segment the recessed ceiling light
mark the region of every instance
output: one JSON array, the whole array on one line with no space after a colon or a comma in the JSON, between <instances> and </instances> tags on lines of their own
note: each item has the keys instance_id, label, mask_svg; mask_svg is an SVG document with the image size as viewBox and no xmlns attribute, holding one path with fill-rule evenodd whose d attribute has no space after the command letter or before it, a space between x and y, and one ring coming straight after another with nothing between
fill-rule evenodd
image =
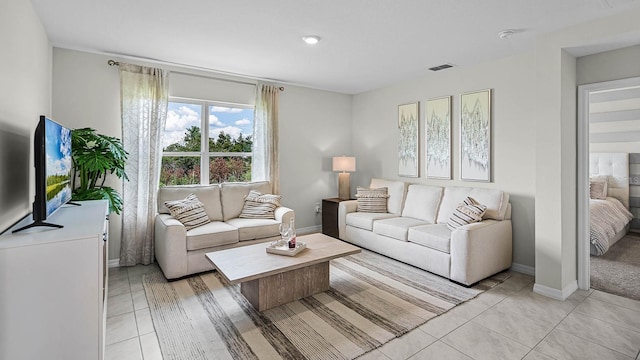
<instances>
[{"instance_id":1,"label":"recessed ceiling light","mask_svg":"<svg viewBox=\"0 0 640 360\"><path fill-rule=\"evenodd\" d=\"M512 37L515 33L515 31L510 29L505 29L507 30L500 31L498 34L499 38L502 39L508 39Z\"/></svg>"},{"instance_id":2,"label":"recessed ceiling light","mask_svg":"<svg viewBox=\"0 0 640 360\"><path fill-rule=\"evenodd\" d=\"M308 35L302 37L303 41L305 41L307 44L312 45L316 44L320 41L320 37L316 35Z\"/></svg>"}]
</instances>

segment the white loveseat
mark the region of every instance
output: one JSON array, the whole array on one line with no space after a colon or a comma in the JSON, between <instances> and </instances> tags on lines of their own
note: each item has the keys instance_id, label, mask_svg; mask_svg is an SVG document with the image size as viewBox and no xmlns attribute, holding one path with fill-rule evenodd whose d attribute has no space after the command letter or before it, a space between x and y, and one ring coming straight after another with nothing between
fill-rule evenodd
<instances>
[{"instance_id":1,"label":"white loveseat","mask_svg":"<svg viewBox=\"0 0 640 360\"><path fill-rule=\"evenodd\" d=\"M160 188L158 192L158 213L155 219L155 257L166 278L173 279L213 269L212 265L204 255L208 252L269 241L280 238L279 225L283 221L287 224L294 215L293 210L285 207L278 207L275 211L275 219L256 219L238 218L244 206L244 199L252 189L264 194L272 193L270 182L254 182L252 183L225 183L212 185L184 186L169 186ZM183 199L191 193L195 194L202 203L211 222L189 230L179 221L171 216L164 202Z\"/></svg>"},{"instance_id":2,"label":"white loveseat","mask_svg":"<svg viewBox=\"0 0 640 360\"><path fill-rule=\"evenodd\" d=\"M343 240L448 278L454 281L468 286L510 267L512 262L512 237L511 210L508 193L498 190L467 187L443 187L376 179L372 179L370 187L375 188L387 187L388 191L387 213L377 213L357 212L357 200L353 200L340 202L338 213L339 237ZM488 207L482 221L465 225L452 231L448 230L447 223L458 204L469 196Z\"/></svg>"}]
</instances>

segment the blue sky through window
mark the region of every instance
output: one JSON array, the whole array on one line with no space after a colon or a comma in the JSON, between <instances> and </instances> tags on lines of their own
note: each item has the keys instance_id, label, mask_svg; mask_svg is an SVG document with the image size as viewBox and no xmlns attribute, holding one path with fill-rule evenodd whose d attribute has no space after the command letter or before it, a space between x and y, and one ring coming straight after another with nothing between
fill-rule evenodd
<instances>
[{"instance_id":1,"label":"blue sky through window","mask_svg":"<svg viewBox=\"0 0 640 360\"><path fill-rule=\"evenodd\" d=\"M241 134L245 137L252 135L253 131L253 109L239 108L219 106L209 106L209 137L215 140L220 132L225 132L235 139ZM198 104L194 104L174 102L170 102L168 108L167 120L163 140L163 148L175 143L179 142L183 139L187 128L193 126L200 127L200 123L202 107Z\"/></svg>"}]
</instances>

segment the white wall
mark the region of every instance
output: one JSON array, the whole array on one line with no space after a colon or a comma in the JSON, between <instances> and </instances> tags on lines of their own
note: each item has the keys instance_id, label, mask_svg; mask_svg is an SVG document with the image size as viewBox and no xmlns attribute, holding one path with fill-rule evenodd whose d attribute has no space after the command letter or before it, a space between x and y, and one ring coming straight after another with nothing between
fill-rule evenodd
<instances>
[{"instance_id":1,"label":"white wall","mask_svg":"<svg viewBox=\"0 0 640 360\"><path fill-rule=\"evenodd\" d=\"M52 114L53 119L66 126L73 129L88 127L94 128L98 133L116 137L122 138L122 131L120 109L119 78L118 69L107 65L108 58L87 53L53 48L53 71ZM110 216L109 237L109 259L119 258L122 218L113 212ZM105 185L113 187L122 195L122 183L114 176L108 178Z\"/></svg>"},{"instance_id":2,"label":"white wall","mask_svg":"<svg viewBox=\"0 0 640 360\"><path fill-rule=\"evenodd\" d=\"M296 210L297 227L317 230L320 223L320 216L315 214L315 203L326 197L337 196L337 176L331 172L330 157L351 151L350 138L351 96L291 86L286 86L280 97L280 137L281 191L284 205ZM165 66L58 48L53 49L53 114L55 119L72 128L91 127L101 133L122 138L120 114L119 76L117 67L111 67L106 64L109 59L165 68L169 70L211 77L221 77L216 74L175 67ZM207 98L209 93L216 100L241 103L252 102L252 94L247 91L247 85L180 74L176 74L176 83L170 86L173 95ZM113 215L110 227L110 240L109 259L118 259L120 250L121 218ZM112 180L109 185L121 190L121 183ZM253 82L249 79L234 78L239 81Z\"/></svg>"},{"instance_id":3,"label":"white wall","mask_svg":"<svg viewBox=\"0 0 640 360\"><path fill-rule=\"evenodd\" d=\"M8 0L0 3L0 48L3 52L0 56L0 127L0 203L2 207L0 214L0 232L30 212L35 190L33 164L33 136L40 114L49 115L51 108L51 47L43 27L32 7L30 1L16 0Z\"/></svg>"},{"instance_id":4,"label":"white wall","mask_svg":"<svg viewBox=\"0 0 640 360\"><path fill-rule=\"evenodd\" d=\"M293 207L296 213L296 224L297 228L312 227L319 231L321 226L321 214L315 214L316 203L321 203L321 198L338 197L337 182L338 174L332 172L332 157L351 153L351 96L347 95L286 85L286 90L281 94L279 111L280 159L280 168L281 190L284 205Z\"/></svg>"},{"instance_id":5,"label":"white wall","mask_svg":"<svg viewBox=\"0 0 640 360\"><path fill-rule=\"evenodd\" d=\"M576 151L576 103L577 67L576 59L569 52L579 49L599 47L604 44L615 44L622 40L640 39L640 29L637 25L637 20L640 16L640 11L636 10L571 27L538 37L536 48L536 103L540 105L535 110L537 121L536 166L536 283L533 290L557 298L566 298L576 287L576 249L577 245L576 220L576 174L577 170Z\"/></svg>"},{"instance_id":6,"label":"white wall","mask_svg":"<svg viewBox=\"0 0 640 360\"><path fill-rule=\"evenodd\" d=\"M501 189L511 194L514 243L514 263L528 267L534 267L534 207L535 185L535 128L536 120L533 114L535 107L535 74L533 70L535 58L531 53L470 67L450 69L427 75L421 78L354 96L353 105L353 149L358 162L358 169L351 183L367 186L372 176L442 186L470 186ZM489 183L460 181L459 121L460 93L492 88L492 163L493 181ZM452 139L453 180L435 180L425 178L424 133L424 100L453 94ZM397 174L398 169L397 146L398 142L397 117L397 105L420 101L420 178L400 178Z\"/></svg>"}]
</instances>

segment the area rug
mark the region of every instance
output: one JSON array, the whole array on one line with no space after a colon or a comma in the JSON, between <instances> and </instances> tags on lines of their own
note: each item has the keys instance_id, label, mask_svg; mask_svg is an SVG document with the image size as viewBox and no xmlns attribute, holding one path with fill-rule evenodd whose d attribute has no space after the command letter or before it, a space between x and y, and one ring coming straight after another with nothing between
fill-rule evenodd
<instances>
[{"instance_id":1,"label":"area rug","mask_svg":"<svg viewBox=\"0 0 640 360\"><path fill-rule=\"evenodd\" d=\"M362 253L330 261L330 289L325 292L262 312L257 312L241 294L239 285L228 286L215 271L168 283L161 273L146 274L143 281L153 321L164 360L187 359L353 359L400 336L505 280L509 274L502 273L481 282L472 288L465 288L443 278L363 249Z\"/></svg>"},{"instance_id":2,"label":"area rug","mask_svg":"<svg viewBox=\"0 0 640 360\"><path fill-rule=\"evenodd\" d=\"M590 256L590 276L591 288L637 300L640 300L640 238L636 235L627 235L615 244L602 256Z\"/></svg>"}]
</instances>

